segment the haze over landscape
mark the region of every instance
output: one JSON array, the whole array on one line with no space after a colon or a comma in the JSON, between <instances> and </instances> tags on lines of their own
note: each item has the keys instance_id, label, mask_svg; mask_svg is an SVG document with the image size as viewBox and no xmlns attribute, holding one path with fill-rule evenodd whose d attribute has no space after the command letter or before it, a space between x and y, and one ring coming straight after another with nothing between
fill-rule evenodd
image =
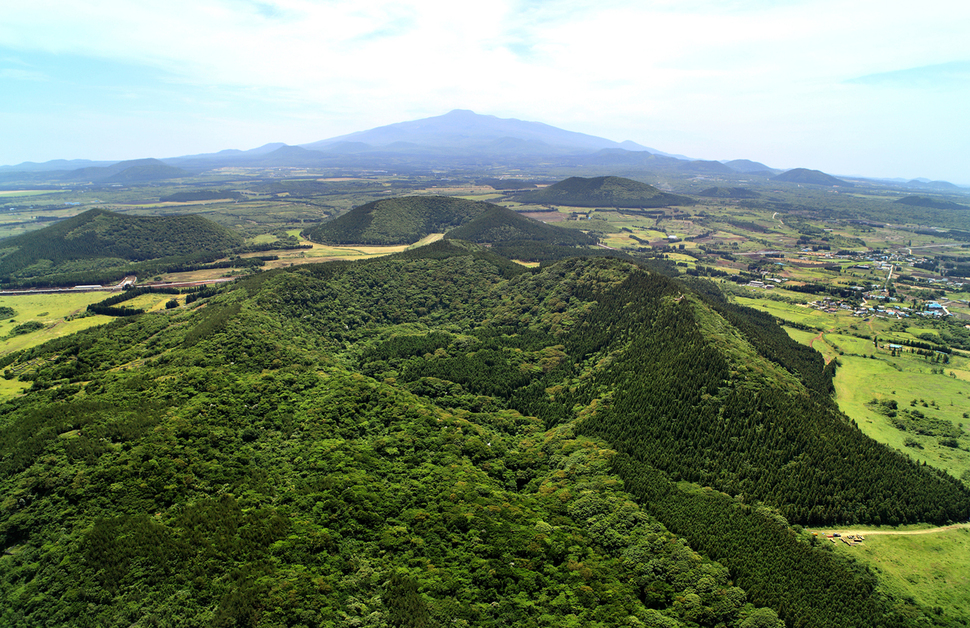
<instances>
[{"instance_id":1,"label":"haze over landscape","mask_svg":"<svg viewBox=\"0 0 970 628\"><path fill-rule=\"evenodd\" d=\"M117 160L247 149L275 141L297 145L462 108L503 118L540 121L561 128L702 159L752 159L780 169L806 167L835 174L908 179L920 177L970 184L965 165L969 126L963 111L970 87L970 8L960 3L934 3L913 11L910 4L811 0L797 3L613 2L447 4L378 2L362 7L349 3L205 1L146 5L112 1L97 3L39 1L4 7L0 24L0 165L63 159Z\"/></svg>"}]
</instances>

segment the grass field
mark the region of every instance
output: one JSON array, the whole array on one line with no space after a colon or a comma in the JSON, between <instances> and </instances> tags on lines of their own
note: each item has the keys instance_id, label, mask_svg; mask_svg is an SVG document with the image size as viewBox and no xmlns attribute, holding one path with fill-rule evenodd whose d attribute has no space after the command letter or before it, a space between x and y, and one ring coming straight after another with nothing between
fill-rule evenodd
<instances>
[{"instance_id":1,"label":"grass field","mask_svg":"<svg viewBox=\"0 0 970 628\"><path fill-rule=\"evenodd\" d=\"M828 313L783 302L735 296L738 303L767 312L780 319L825 330L820 339L817 333L785 327L790 337L819 351L827 362L837 358L840 362L835 376L836 398L841 410L854 420L865 434L920 461L950 473L955 477L970 481L970 418L963 415L970 414L970 359L953 354L949 364L933 362L907 351L895 357L884 347L887 342L915 339L917 334L934 330L920 327L907 327L893 319L872 318L867 321L843 312ZM895 400L900 410L917 411L923 414L927 423L907 431L899 429L891 419L866 405L874 399L881 401ZM957 448L942 443L947 438L941 431L957 434ZM875 347L871 339L859 336L879 336L881 347Z\"/></svg>"},{"instance_id":2,"label":"grass field","mask_svg":"<svg viewBox=\"0 0 970 628\"><path fill-rule=\"evenodd\" d=\"M835 551L849 555L872 567L879 574L880 586L896 598L913 601L950 619L970 623L970 529L962 528L935 533L912 535L868 535L862 545L851 547L836 542Z\"/></svg>"},{"instance_id":3,"label":"grass field","mask_svg":"<svg viewBox=\"0 0 970 628\"><path fill-rule=\"evenodd\" d=\"M45 294L0 297L0 306L12 307L17 312L13 318L0 321L0 355L38 345L51 339L68 335L87 328L108 322L112 318L101 316L90 316L69 321L65 320L69 315L82 313L87 305L105 299L109 293L101 292ZM11 332L16 326L30 321L36 321L44 324L45 328L34 332L11 336Z\"/></svg>"},{"instance_id":4,"label":"grass field","mask_svg":"<svg viewBox=\"0 0 970 628\"><path fill-rule=\"evenodd\" d=\"M775 317L783 320L827 330L842 327L847 327L859 320L848 314L831 314L816 310L810 307L792 304L781 301L775 301L736 296L735 301L740 304L767 312Z\"/></svg>"},{"instance_id":5,"label":"grass field","mask_svg":"<svg viewBox=\"0 0 970 628\"><path fill-rule=\"evenodd\" d=\"M963 413L970 411L970 388L964 380L948 376L949 368L944 375L932 373L930 364L915 357L890 358L881 351L879 360L852 356L840 356L842 366L837 370L835 383L839 407L856 422L862 431L872 438L904 452L915 459L946 471L959 479L970 471L970 419L963 418ZM889 419L865 405L874 398L881 400L896 400L900 409L916 409L931 419L945 421L962 430L958 448L941 445L938 436L898 430Z\"/></svg>"},{"instance_id":6,"label":"grass field","mask_svg":"<svg viewBox=\"0 0 970 628\"><path fill-rule=\"evenodd\" d=\"M61 194L66 191L60 190L8 190L6 191L0 191L0 197L22 197L39 196L51 194Z\"/></svg>"}]
</instances>

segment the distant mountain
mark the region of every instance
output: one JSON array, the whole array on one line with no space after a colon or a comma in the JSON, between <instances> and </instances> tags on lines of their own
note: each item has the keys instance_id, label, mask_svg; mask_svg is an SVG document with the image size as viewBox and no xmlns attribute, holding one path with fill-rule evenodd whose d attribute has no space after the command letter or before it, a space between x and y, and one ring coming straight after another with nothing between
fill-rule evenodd
<instances>
[{"instance_id":1,"label":"distant mountain","mask_svg":"<svg viewBox=\"0 0 970 628\"><path fill-rule=\"evenodd\" d=\"M747 188L741 187L711 187L697 193L698 196L713 198L736 199L747 199L758 198L760 194Z\"/></svg>"},{"instance_id":2,"label":"distant mountain","mask_svg":"<svg viewBox=\"0 0 970 628\"><path fill-rule=\"evenodd\" d=\"M896 204L900 204L918 207L922 207L938 209L965 210L970 209L970 207L964 205L949 201L919 196L908 196L893 202Z\"/></svg>"},{"instance_id":3,"label":"distant mountain","mask_svg":"<svg viewBox=\"0 0 970 628\"><path fill-rule=\"evenodd\" d=\"M490 153L520 153L524 150L530 153L541 152L545 154L586 152L609 148L630 148L654 152L633 142L623 144L603 138L581 133L563 130L543 123L501 118L489 115L480 115L468 110L457 109L443 115L393 124L301 145L310 150L324 150L333 145L344 142L358 142L385 149L398 142L407 142L417 146L428 147L473 149L488 148Z\"/></svg>"},{"instance_id":4,"label":"distant mountain","mask_svg":"<svg viewBox=\"0 0 970 628\"><path fill-rule=\"evenodd\" d=\"M679 154L674 154L668 153L641 145L635 142L628 140L626 140L620 143L620 148L629 151L646 151L659 156L670 157L680 160L689 160L689 157Z\"/></svg>"},{"instance_id":5,"label":"distant mountain","mask_svg":"<svg viewBox=\"0 0 970 628\"><path fill-rule=\"evenodd\" d=\"M101 166L87 167L70 171L58 177L70 181L89 181L101 183L132 183L145 182L178 178L190 175L188 171L168 165L157 159L150 158L118 162L108 166Z\"/></svg>"},{"instance_id":6,"label":"distant mountain","mask_svg":"<svg viewBox=\"0 0 970 628\"><path fill-rule=\"evenodd\" d=\"M432 233L440 233L469 222L478 215L497 206L484 202L437 196L410 196L375 201L356 207L346 214L304 232L305 237L316 242L335 244L354 244L387 245L412 244Z\"/></svg>"},{"instance_id":7,"label":"distant mountain","mask_svg":"<svg viewBox=\"0 0 970 628\"><path fill-rule=\"evenodd\" d=\"M960 191L962 188L946 181L931 181L923 179L913 179L906 183L906 187L913 187L927 189Z\"/></svg>"},{"instance_id":8,"label":"distant mountain","mask_svg":"<svg viewBox=\"0 0 970 628\"><path fill-rule=\"evenodd\" d=\"M732 175L737 173L721 162L702 160L693 160L642 151L635 152L618 148L606 148L591 154L578 155L569 157L571 163L577 166L595 166L613 168L629 168L639 170L648 170L654 172L676 172L686 174L721 174Z\"/></svg>"},{"instance_id":9,"label":"distant mountain","mask_svg":"<svg viewBox=\"0 0 970 628\"><path fill-rule=\"evenodd\" d=\"M853 184L834 177L820 171L802 168L796 168L777 175L771 178L772 181L829 186L853 187Z\"/></svg>"},{"instance_id":10,"label":"distant mountain","mask_svg":"<svg viewBox=\"0 0 970 628\"><path fill-rule=\"evenodd\" d=\"M546 224L519 214L507 208L493 205L467 223L446 233L445 239L459 239L477 243L504 243L518 241L531 241L559 245L593 245L597 242L595 238L575 229L566 229Z\"/></svg>"},{"instance_id":11,"label":"distant mountain","mask_svg":"<svg viewBox=\"0 0 970 628\"><path fill-rule=\"evenodd\" d=\"M572 177L543 189L525 193L518 197L522 202L587 207L614 207L637 208L692 204L692 200L686 197L663 192L651 185L625 178L608 176L591 178Z\"/></svg>"},{"instance_id":12,"label":"distant mountain","mask_svg":"<svg viewBox=\"0 0 970 628\"><path fill-rule=\"evenodd\" d=\"M31 162L25 162L15 165L0 166L0 172L38 172L65 171L88 167L98 167L109 166L116 162L108 161L94 161L83 159L66 160L62 159L58 159L41 163Z\"/></svg>"},{"instance_id":13,"label":"distant mountain","mask_svg":"<svg viewBox=\"0 0 970 628\"><path fill-rule=\"evenodd\" d=\"M204 218L192 215L184 216L148 217L126 216L101 209L93 209L45 228L3 240L3 255L0 259L0 281L15 281L58 274L103 270L123 266L127 263L168 257L219 253L243 244L242 236Z\"/></svg>"},{"instance_id":14,"label":"distant mountain","mask_svg":"<svg viewBox=\"0 0 970 628\"><path fill-rule=\"evenodd\" d=\"M745 159L738 159L725 162L724 165L737 172L754 174L757 173L762 173L773 174L779 172L761 163Z\"/></svg>"}]
</instances>

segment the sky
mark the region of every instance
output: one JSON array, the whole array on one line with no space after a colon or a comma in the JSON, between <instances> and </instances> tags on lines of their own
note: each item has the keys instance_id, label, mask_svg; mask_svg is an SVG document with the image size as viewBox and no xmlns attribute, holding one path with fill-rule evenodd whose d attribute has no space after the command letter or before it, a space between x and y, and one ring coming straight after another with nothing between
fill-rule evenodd
<instances>
[{"instance_id":1,"label":"sky","mask_svg":"<svg viewBox=\"0 0 970 628\"><path fill-rule=\"evenodd\" d=\"M394 2L379 0L171 0L150 3L127 0L5 0L0 3L0 166L57 159L123 160L254 148L270 142L302 144L397 122L439 115L458 108L501 117L532 121L702 159L751 159L778 168L806 167L846 176L937 179L970 186L970 2L950 0L917 3L892 0L674 0L598 1L492 0Z\"/></svg>"}]
</instances>

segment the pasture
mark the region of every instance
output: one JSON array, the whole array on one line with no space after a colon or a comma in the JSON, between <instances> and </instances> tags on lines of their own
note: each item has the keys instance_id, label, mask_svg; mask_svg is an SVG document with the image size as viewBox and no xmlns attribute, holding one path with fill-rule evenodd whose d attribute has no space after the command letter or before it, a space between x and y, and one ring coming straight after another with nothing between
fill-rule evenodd
<instances>
[{"instance_id":1,"label":"pasture","mask_svg":"<svg viewBox=\"0 0 970 628\"><path fill-rule=\"evenodd\" d=\"M970 528L961 528L923 534L866 534L864 543L853 548L840 543L835 543L835 551L847 554L872 568L879 576L881 588L899 599L913 601L937 614L964 624L970 623Z\"/></svg>"},{"instance_id":2,"label":"pasture","mask_svg":"<svg viewBox=\"0 0 970 628\"><path fill-rule=\"evenodd\" d=\"M75 317L84 313L87 305L103 300L111 293L105 292L55 293L51 294L34 294L11 296L0 296L0 306L14 308L16 316L0 321L0 355L35 346L52 339L68 335L87 328L108 322L112 318L101 316L91 316ZM15 328L27 322L37 322L44 325L43 329L22 334L12 334Z\"/></svg>"}]
</instances>

